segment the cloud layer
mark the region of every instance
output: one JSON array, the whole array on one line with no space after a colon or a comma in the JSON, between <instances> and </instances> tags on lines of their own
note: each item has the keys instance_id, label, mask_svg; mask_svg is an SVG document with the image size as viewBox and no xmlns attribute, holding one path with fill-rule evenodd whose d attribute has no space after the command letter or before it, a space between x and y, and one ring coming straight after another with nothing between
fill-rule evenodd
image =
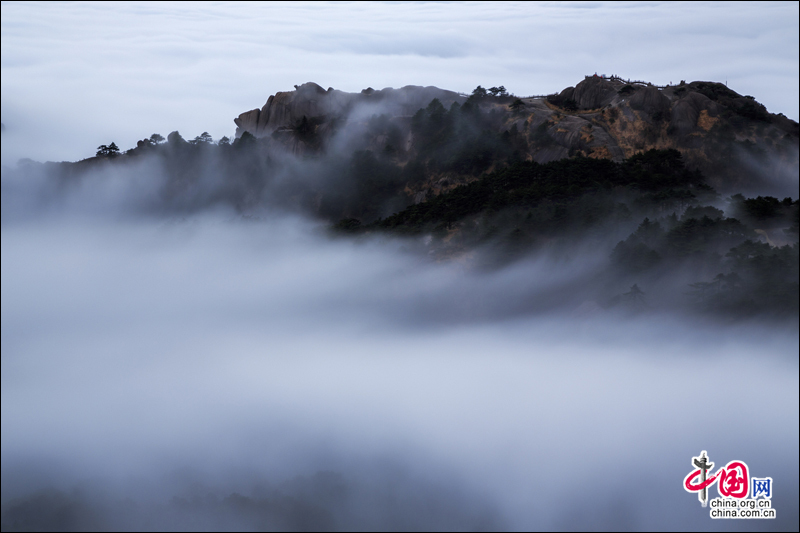
<instances>
[{"instance_id":1,"label":"cloud layer","mask_svg":"<svg viewBox=\"0 0 800 533\"><path fill-rule=\"evenodd\" d=\"M474 277L455 264L434 265L397 250L396 243L333 241L316 237L312 226L289 219L244 223L207 215L182 222L110 222L63 220L4 224L2 238L2 476L4 509L39 488L54 487L102 507L104 498L136 502L125 506L138 521L174 497L254 495L258 486L331 470L353 485L350 502L355 508L339 526L348 529L373 518L377 527L430 527L434 517L451 516L439 525L450 530L474 514L498 519L485 527L530 530L599 527L706 529L713 521L681 484L693 457L706 448L715 461L746 460L754 475L774 477L778 522L747 521L746 528L797 528L798 377L796 331L753 324L692 324L664 315L580 319L568 313L453 322L465 294L479 293L486 307L503 307L516 285L545 289L571 269L530 261L517 268ZM379 493L392 490L400 508L370 505L369 485ZM168 517L155 515L147 527L164 528ZM134 525L117 516L109 524L118 528ZM413 517L427 509L433 518ZM215 515L210 504L197 509Z\"/></svg>"}]
</instances>

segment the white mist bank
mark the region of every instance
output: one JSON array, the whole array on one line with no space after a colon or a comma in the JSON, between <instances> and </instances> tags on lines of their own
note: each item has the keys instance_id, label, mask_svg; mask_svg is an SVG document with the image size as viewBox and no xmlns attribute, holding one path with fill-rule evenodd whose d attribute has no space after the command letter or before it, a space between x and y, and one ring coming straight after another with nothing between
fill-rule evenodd
<instances>
[{"instance_id":1,"label":"white mist bank","mask_svg":"<svg viewBox=\"0 0 800 533\"><path fill-rule=\"evenodd\" d=\"M65 490L88 485L138 501L165 501L190 489L163 480L186 468L212 492L249 494L257 480L280 481L328 470L411 493L417 490L394 471L374 466L388 460L410 476L438 486L428 504L435 506L456 489L472 495L498 515L496 526L520 529L581 528L796 528L798 484L798 331L750 323L730 327L686 321L661 314L635 318L601 313L579 320L567 311L550 315L494 312L485 320L460 310L466 302L499 309L556 288L568 294L569 277L583 272L577 259L570 268L536 260L490 274L474 274L455 263L432 265L398 249L399 243L329 240L308 224L291 218L245 223L207 215L182 222L71 220L5 223L2 230L2 495L4 510L18 498L50 486ZM752 475L773 478L778 522L712 522L695 497L681 488L692 459L703 449L720 465L739 458L750 466ZM354 514L374 512L354 495ZM387 528L399 523L387 516L375 522ZM467 515L467 503L454 506Z\"/></svg>"}]
</instances>

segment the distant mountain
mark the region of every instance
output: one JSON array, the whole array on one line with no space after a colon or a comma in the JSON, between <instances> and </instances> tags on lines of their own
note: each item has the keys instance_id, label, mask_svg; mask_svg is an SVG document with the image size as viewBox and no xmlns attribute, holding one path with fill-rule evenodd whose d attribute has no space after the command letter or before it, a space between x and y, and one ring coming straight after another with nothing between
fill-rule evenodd
<instances>
[{"instance_id":1,"label":"distant mountain","mask_svg":"<svg viewBox=\"0 0 800 533\"><path fill-rule=\"evenodd\" d=\"M348 131L349 147L382 151L388 145L401 165L428 148L414 145L416 140L410 118L436 98L445 110L468 102L488 117L480 125L495 134L513 136L513 147L520 158L541 163L576 156L610 159L617 162L650 149L678 149L687 165L702 171L711 185L724 192L737 191L782 194L797 187L799 125L781 114L771 114L751 96L742 96L720 83L699 81L662 87L613 77L587 76L583 81L556 94L518 98L504 93L494 96L478 89L471 97L433 87L409 87L346 93L307 82L290 92L277 92L262 108L249 111L236 118L237 138L247 131L256 137L271 137L287 145L297 155L317 151L338 132ZM367 124L373 115L389 117L394 143L387 143L387 131L377 132ZM435 192L435 183L446 177L450 184L464 183L465 174L457 171L435 176L425 191ZM305 118L306 124L301 135L295 134ZM440 145L452 144L452 139L438 139Z\"/></svg>"}]
</instances>

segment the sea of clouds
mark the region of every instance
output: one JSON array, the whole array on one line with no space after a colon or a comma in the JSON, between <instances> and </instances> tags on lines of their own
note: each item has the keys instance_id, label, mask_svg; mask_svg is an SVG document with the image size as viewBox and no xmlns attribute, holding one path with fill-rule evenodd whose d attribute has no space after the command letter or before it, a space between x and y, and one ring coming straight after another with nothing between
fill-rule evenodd
<instances>
[{"instance_id":1,"label":"sea of clouds","mask_svg":"<svg viewBox=\"0 0 800 533\"><path fill-rule=\"evenodd\" d=\"M67 524L89 527L264 528L435 528L440 529L663 528L706 529L712 527L796 529L798 521L798 334L785 324L705 322L657 312L635 315L557 305L554 293L570 303L585 272L578 257L567 263L535 257L502 270L476 271L459 262L435 263L404 241L331 239L321 225L286 214L244 218L222 210L182 217L89 215L75 211L4 222L2 229L2 491L4 530L68 507ZM714 522L681 484L701 449L720 465L739 458L758 477L773 477L778 521ZM230 506L231 494L259 502L286 498L300 506L297 516ZM520 303L539 298L549 303L550 311ZM328 510L317 521L308 509Z\"/></svg>"}]
</instances>

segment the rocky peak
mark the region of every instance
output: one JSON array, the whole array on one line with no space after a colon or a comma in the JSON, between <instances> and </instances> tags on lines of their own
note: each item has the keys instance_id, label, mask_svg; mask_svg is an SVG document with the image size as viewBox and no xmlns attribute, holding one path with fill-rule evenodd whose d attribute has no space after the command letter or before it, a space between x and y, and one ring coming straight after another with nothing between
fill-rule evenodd
<instances>
[{"instance_id":1,"label":"rocky peak","mask_svg":"<svg viewBox=\"0 0 800 533\"><path fill-rule=\"evenodd\" d=\"M391 116L410 116L420 108L428 105L436 97L448 108L454 101L463 102L465 98L454 92L431 87L408 86L398 89L387 88L377 91L371 88L364 89L359 93L349 93L330 88L326 90L316 83L309 82L295 87L295 91L279 92L269 97L265 105L260 109L255 109L241 114L234 121L237 126L236 137L246 131L257 137L269 136L277 130L295 127L304 116L321 124L335 118L348 118L359 108L363 107L368 117L374 114L387 114Z\"/></svg>"},{"instance_id":2,"label":"rocky peak","mask_svg":"<svg viewBox=\"0 0 800 533\"><path fill-rule=\"evenodd\" d=\"M521 157L542 163L574 156L620 160L646 150L671 148L680 151L689 166L700 169L716 188L739 187L754 176L780 176L783 181L797 179L799 124L781 115L772 115L752 97L740 95L723 84L701 81L662 86L649 83L595 75L586 77L578 84L553 95L524 97L519 100L488 97L478 101L477 105L487 117L485 125L494 134L508 137ZM376 153L390 149L398 161L411 159L420 147L416 144L410 118L437 98L447 110L455 102L463 103L467 96L433 87L410 86L377 90L370 87L356 93L344 92L309 82L270 96L263 108L242 113L236 120L238 138L245 130L257 137L275 137L276 142L297 155L322 150L326 143L336 138L336 149L343 151L370 150ZM392 127L379 132L368 124L373 116L389 116ZM347 131L348 135L334 136L336 131ZM394 131L392 141L386 136Z\"/></svg>"},{"instance_id":3,"label":"rocky peak","mask_svg":"<svg viewBox=\"0 0 800 533\"><path fill-rule=\"evenodd\" d=\"M587 110L592 109L596 109L609 104L617 94L619 82L611 81L598 76L592 76L586 78L575 87L573 93L572 98L576 103L579 109Z\"/></svg>"}]
</instances>

